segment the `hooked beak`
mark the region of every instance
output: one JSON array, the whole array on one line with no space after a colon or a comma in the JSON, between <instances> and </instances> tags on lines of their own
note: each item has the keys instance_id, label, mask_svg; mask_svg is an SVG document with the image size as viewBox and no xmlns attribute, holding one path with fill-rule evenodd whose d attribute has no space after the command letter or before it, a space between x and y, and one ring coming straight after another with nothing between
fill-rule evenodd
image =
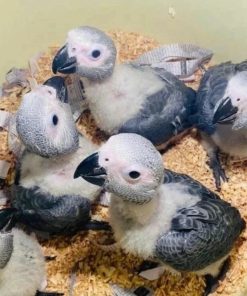
<instances>
[{"instance_id":1,"label":"hooked beak","mask_svg":"<svg viewBox=\"0 0 247 296\"><path fill-rule=\"evenodd\" d=\"M55 76L53 77L52 77L46 81L45 80L44 85L49 86L55 89L56 89L57 97L64 103L68 103L68 98L67 87L66 87L64 78L63 78L59 76Z\"/></svg>"},{"instance_id":2,"label":"hooked beak","mask_svg":"<svg viewBox=\"0 0 247 296\"><path fill-rule=\"evenodd\" d=\"M99 166L98 161L98 153L96 152L89 156L80 163L76 170L74 174L74 178L82 177L84 179L90 183L95 184L93 185L103 186L105 182L105 178L107 174L105 169L104 168Z\"/></svg>"},{"instance_id":3,"label":"hooked beak","mask_svg":"<svg viewBox=\"0 0 247 296\"><path fill-rule=\"evenodd\" d=\"M230 97L228 97L223 100L220 103L214 115L213 120L213 124L217 123L222 124L229 124L233 122L236 118L236 113L238 112L238 108L237 107L232 105Z\"/></svg>"},{"instance_id":4,"label":"hooked beak","mask_svg":"<svg viewBox=\"0 0 247 296\"><path fill-rule=\"evenodd\" d=\"M52 66L52 70L55 75L57 72L65 74L71 74L76 72L76 68L77 62L75 57L69 57L66 44L57 52L57 53L53 60Z\"/></svg>"}]
</instances>

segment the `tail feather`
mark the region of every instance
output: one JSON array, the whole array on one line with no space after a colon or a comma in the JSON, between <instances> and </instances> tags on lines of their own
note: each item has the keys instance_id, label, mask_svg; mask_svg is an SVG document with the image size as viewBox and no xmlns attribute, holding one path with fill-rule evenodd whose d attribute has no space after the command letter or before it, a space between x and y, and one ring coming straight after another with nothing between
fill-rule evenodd
<instances>
[{"instance_id":1,"label":"tail feather","mask_svg":"<svg viewBox=\"0 0 247 296\"><path fill-rule=\"evenodd\" d=\"M18 210L14 208L5 208L0 210L0 230L2 230L4 228L9 227L7 228L12 228L16 222L17 218Z\"/></svg>"}]
</instances>

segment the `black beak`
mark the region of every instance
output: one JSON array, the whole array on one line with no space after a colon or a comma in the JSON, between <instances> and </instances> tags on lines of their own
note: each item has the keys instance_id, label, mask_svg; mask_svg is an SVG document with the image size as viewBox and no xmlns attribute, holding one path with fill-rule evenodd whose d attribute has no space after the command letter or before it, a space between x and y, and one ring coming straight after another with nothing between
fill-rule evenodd
<instances>
[{"instance_id":1,"label":"black beak","mask_svg":"<svg viewBox=\"0 0 247 296\"><path fill-rule=\"evenodd\" d=\"M223 99L221 103L219 105L214 115L213 120L213 124L217 123L222 124L229 124L233 122L236 118L236 113L238 112L238 108L237 107L232 105L231 100L228 96L227 98Z\"/></svg>"},{"instance_id":2,"label":"black beak","mask_svg":"<svg viewBox=\"0 0 247 296\"><path fill-rule=\"evenodd\" d=\"M65 74L69 74L77 72L76 71L76 66L77 62L75 57L69 57L68 54L67 50L67 46L65 45L59 50L53 60L52 66L52 70L55 75L57 72Z\"/></svg>"},{"instance_id":3,"label":"black beak","mask_svg":"<svg viewBox=\"0 0 247 296\"><path fill-rule=\"evenodd\" d=\"M56 88L57 96L63 103L68 103L68 98L67 87L66 87L64 78L63 78L59 76L56 76L52 77L43 83L46 85L54 88L55 90Z\"/></svg>"},{"instance_id":4,"label":"black beak","mask_svg":"<svg viewBox=\"0 0 247 296\"><path fill-rule=\"evenodd\" d=\"M105 178L107 174L105 169L104 168L99 166L98 161L98 153L96 152L85 159L80 163L76 170L74 174L74 178L82 177L82 178L91 183L95 185L102 186L103 186L105 182Z\"/></svg>"}]
</instances>

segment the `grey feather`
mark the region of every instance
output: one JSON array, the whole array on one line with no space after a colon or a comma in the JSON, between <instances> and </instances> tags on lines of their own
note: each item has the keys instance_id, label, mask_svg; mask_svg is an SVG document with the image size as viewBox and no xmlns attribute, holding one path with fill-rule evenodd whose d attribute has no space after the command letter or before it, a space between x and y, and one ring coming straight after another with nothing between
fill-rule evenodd
<instances>
[{"instance_id":1,"label":"grey feather","mask_svg":"<svg viewBox=\"0 0 247 296\"><path fill-rule=\"evenodd\" d=\"M162 79L164 83L163 89L146 98L142 105L140 110L137 114L122 125L118 131L118 133L136 133L148 139L157 146L169 141L169 140L192 126L188 118L193 114L196 92L192 89L186 86L175 76L163 69L157 68L151 68L155 75L156 75ZM150 67L138 65L130 64L133 68L144 71L146 70L150 71Z\"/></svg>"},{"instance_id":2,"label":"grey feather","mask_svg":"<svg viewBox=\"0 0 247 296\"><path fill-rule=\"evenodd\" d=\"M220 198L217 194L210 190L199 182L189 176L185 174L177 173L167 169L165 169L164 180L164 184L175 183L182 185L184 185L187 190L188 193L192 195L198 195L202 196L203 199L207 198L214 199L220 199Z\"/></svg>"},{"instance_id":3,"label":"grey feather","mask_svg":"<svg viewBox=\"0 0 247 296\"><path fill-rule=\"evenodd\" d=\"M160 145L168 141L190 127L191 127L191 123L186 119L192 115L193 111L196 94L194 90L185 86L179 79L170 73L163 69L157 68L152 68L152 71L163 80L164 86L162 90L146 98L138 114L133 118L124 123L118 131L120 133L136 133L145 137L156 145ZM150 72L150 68L146 66L134 65L130 64L135 68L143 71L147 68Z\"/></svg>"},{"instance_id":4,"label":"grey feather","mask_svg":"<svg viewBox=\"0 0 247 296\"><path fill-rule=\"evenodd\" d=\"M156 256L161 260L167 264L178 270L185 271L194 271L202 269L215 262L229 253L232 248L234 243L241 232L244 224L238 211L222 200L209 199L204 198L194 206L182 209L178 211L176 216L172 219L171 230L167 233L161 235L156 244Z\"/></svg>"},{"instance_id":5,"label":"grey feather","mask_svg":"<svg viewBox=\"0 0 247 296\"><path fill-rule=\"evenodd\" d=\"M72 233L83 228L90 219L90 209L91 205L89 200L80 196L66 195L57 197L53 196L47 192L45 193L41 191L38 187L34 188L25 188L19 185L12 185L12 192L13 197L12 202L12 206L19 210L18 221L30 226L35 229L53 234L56 233Z\"/></svg>"},{"instance_id":6,"label":"grey feather","mask_svg":"<svg viewBox=\"0 0 247 296\"><path fill-rule=\"evenodd\" d=\"M10 259L13 249L13 234L11 233L0 233L0 269L2 269L6 266Z\"/></svg>"},{"instance_id":7,"label":"grey feather","mask_svg":"<svg viewBox=\"0 0 247 296\"><path fill-rule=\"evenodd\" d=\"M190 112L191 104L190 106L188 102L184 102L188 99L182 95L182 93L176 90L169 90L169 85L167 90L165 87L162 91L147 98L143 104L141 109L139 113L133 118L124 123L122 127L119 129L119 133L126 132L139 134L147 138L151 141L156 145L160 145L165 142L169 141L171 138L176 136L191 126L186 119Z\"/></svg>"}]
</instances>

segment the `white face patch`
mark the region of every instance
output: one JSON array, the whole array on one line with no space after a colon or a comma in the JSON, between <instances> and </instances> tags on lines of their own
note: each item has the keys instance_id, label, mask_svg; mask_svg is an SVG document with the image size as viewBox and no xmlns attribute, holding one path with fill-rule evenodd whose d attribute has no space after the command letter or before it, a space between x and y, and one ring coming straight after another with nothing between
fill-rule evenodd
<instances>
[{"instance_id":1,"label":"white face patch","mask_svg":"<svg viewBox=\"0 0 247 296\"><path fill-rule=\"evenodd\" d=\"M105 185L105 189L134 204L142 204L150 202L158 186L163 182L164 172L162 157L150 141L137 134L123 133L111 137L101 148L98 153L99 157L99 165L105 169L107 173Z\"/></svg>"},{"instance_id":2,"label":"white face patch","mask_svg":"<svg viewBox=\"0 0 247 296\"><path fill-rule=\"evenodd\" d=\"M34 152L44 156L53 156L59 154L68 153L75 150L78 146L78 133L69 104L61 102L61 101L57 96L57 92L55 88L45 85L40 85L24 96L20 106L17 112L17 131L24 145Z\"/></svg>"},{"instance_id":3,"label":"white face patch","mask_svg":"<svg viewBox=\"0 0 247 296\"><path fill-rule=\"evenodd\" d=\"M247 111L247 71L242 71L233 76L229 81L223 97L222 99L228 98L229 97L233 106L238 108L238 110L235 116L236 116L233 123L232 122L231 129L235 132L241 130L247 130L247 115L246 117ZM218 107L221 102L221 100L215 105L215 109L216 111Z\"/></svg>"},{"instance_id":4,"label":"white face patch","mask_svg":"<svg viewBox=\"0 0 247 296\"><path fill-rule=\"evenodd\" d=\"M114 180L120 184L124 184L130 186L138 184L148 184L153 182L154 177L151 170L148 169L144 166L139 163L132 161L131 162L125 158L123 154L112 146L107 146L110 150L103 149L99 155L99 165L105 168L110 178L114 178Z\"/></svg>"},{"instance_id":5,"label":"white face patch","mask_svg":"<svg viewBox=\"0 0 247 296\"><path fill-rule=\"evenodd\" d=\"M228 85L225 92L224 97L230 97L233 105L238 107L240 112L244 111L247 112L247 71L244 71L239 73L234 76L229 80Z\"/></svg>"},{"instance_id":6,"label":"white face patch","mask_svg":"<svg viewBox=\"0 0 247 296\"><path fill-rule=\"evenodd\" d=\"M96 68L102 66L105 62L112 54L110 50L108 49L106 45L100 42L98 36L88 32L89 31L76 29L68 32L67 43L67 48L69 57L76 57L77 62L79 66Z\"/></svg>"},{"instance_id":7,"label":"white face patch","mask_svg":"<svg viewBox=\"0 0 247 296\"><path fill-rule=\"evenodd\" d=\"M149 140L137 134L125 133L124 134L120 134L110 137L108 141L102 146L99 152L99 165L104 167L112 176L119 176L127 182L131 184L136 184L139 180L145 183L153 183L157 172L157 177L163 176L163 161L160 154Z\"/></svg>"}]
</instances>

